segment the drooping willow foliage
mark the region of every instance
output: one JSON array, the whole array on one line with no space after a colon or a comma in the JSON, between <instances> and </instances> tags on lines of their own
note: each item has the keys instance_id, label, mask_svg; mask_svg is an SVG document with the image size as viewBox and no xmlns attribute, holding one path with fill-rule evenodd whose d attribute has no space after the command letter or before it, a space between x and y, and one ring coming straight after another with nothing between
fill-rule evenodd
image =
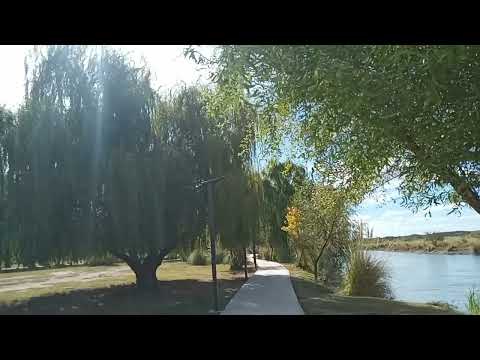
<instances>
[{"instance_id":1,"label":"drooping willow foliage","mask_svg":"<svg viewBox=\"0 0 480 360\"><path fill-rule=\"evenodd\" d=\"M10 138L10 133L14 126L14 114L0 106L0 265L1 263L1 259L5 258L7 267L10 265L10 248L8 242L7 236L6 236L8 228L8 214L6 210L8 205L7 173L8 169L8 154L7 149Z\"/></svg>"},{"instance_id":2,"label":"drooping willow foliage","mask_svg":"<svg viewBox=\"0 0 480 360\"><path fill-rule=\"evenodd\" d=\"M7 237L12 244L14 262L32 267L36 263L61 262L65 260L76 261L99 252L118 252L139 258L168 247L173 240L164 224L169 217L181 220L172 208L165 210L164 203L165 184L169 182L168 163L162 155L167 149L158 141L152 125L157 108L156 96L150 87L149 72L144 68L134 68L122 54L109 50L97 52L85 47L53 46L36 53L30 65L32 69L27 74L26 100L17 116L16 128L8 147L9 228ZM178 161L179 168L184 163Z\"/></svg>"},{"instance_id":3,"label":"drooping willow foliage","mask_svg":"<svg viewBox=\"0 0 480 360\"><path fill-rule=\"evenodd\" d=\"M27 63L25 99L16 115L2 109L0 113L0 202L0 264L8 266L12 263L26 266L80 261L91 255L113 254L125 261L137 275L137 282L152 284L155 279L155 271L170 250L180 246L189 246L206 235L207 204L205 191L195 192L193 185L208 177L225 176L225 180L218 188L216 197L219 237L225 248L234 249L247 246L257 234L261 191L259 177L251 169L254 111L247 109L216 117L207 107L208 91L196 88L185 88L162 98L151 88L149 71L145 66L137 67L121 53L104 47L51 46L35 50Z\"/></svg>"},{"instance_id":4,"label":"drooping willow foliage","mask_svg":"<svg viewBox=\"0 0 480 360\"><path fill-rule=\"evenodd\" d=\"M285 222L288 207L292 200L296 190L298 189L308 181L304 168L290 161L282 162L272 160L267 166L263 173L263 180L262 184L263 196L261 215L262 231L264 243L269 249L268 257L274 260L283 261L290 261L294 255L288 240L287 234L281 229Z\"/></svg>"},{"instance_id":5,"label":"drooping willow foliage","mask_svg":"<svg viewBox=\"0 0 480 360\"><path fill-rule=\"evenodd\" d=\"M240 269L244 263L244 249L254 244L258 236L260 217L260 205L262 201L263 192L261 186L260 174L253 167L253 161L255 145L255 134L254 130L256 115L254 110L246 106L239 106L228 110L216 112L210 109L209 114L214 120L216 131L219 135L223 149L218 149L222 154L222 158L217 160L217 165L212 168L211 176L225 176L224 180L217 185L215 207L215 216L220 243L223 248L230 250L232 269Z\"/></svg>"}]
</instances>

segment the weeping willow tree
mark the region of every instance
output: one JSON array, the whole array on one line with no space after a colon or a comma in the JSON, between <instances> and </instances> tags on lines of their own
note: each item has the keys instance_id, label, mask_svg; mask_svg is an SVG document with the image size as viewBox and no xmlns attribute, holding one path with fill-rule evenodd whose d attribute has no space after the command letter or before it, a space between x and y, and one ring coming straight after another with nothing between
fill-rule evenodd
<instances>
[{"instance_id":1,"label":"weeping willow tree","mask_svg":"<svg viewBox=\"0 0 480 360\"><path fill-rule=\"evenodd\" d=\"M226 179L216 186L214 199L215 205L215 220L221 247L230 251L232 268L239 269L245 265L245 253L248 246L255 243L258 231L261 188L259 177L252 169L252 160L254 144L254 133L251 128L255 114L251 109L243 108L228 112L212 110L212 92L206 89L192 87L183 89L165 98L168 106L163 108L164 117L169 120L157 122L160 129L170 126L171 130L161 132L168 137L173 133L181 133L182 137L175 137L176 141L188 144L192 154L191 167L195 175L194 183L213 177L222 176ZM196 217L192 222L194 236L178 243L178 247L190 250L208 247L207 234L207 200L205 191L200 191L191 206L195 208Z\"/></svg>"},{"instance_id":2,"label":"weeping willow tree","mask_svg":"<svg viewBox=\"0 0 480 360\"><path fill-rule=\"evenodd\" d=\"M38 263L77 261L89 256L110 253L125 261L137 275L137 286L149 288L156 284L156 270L167 253L185 238L192 236L194 219L197 215L198 196L188 187L197 177L195 163L196 150L186 137L187 130L179 126L171 111L172 105L160 100L150 86L150 74L146 66L136 67L123 55L112 50L77 46L51 46L35 50L27 63L25 101L17 115L15 132L6 140L7 166L6 187L8 191L8 241L2 239L2 250L8 245L9 253L17 264L32 266Z\"/></svg>"},{"instance_id":3,"label":"weeping willow tree","mask_svg":"<svg viewBox=\"0 0 480 360\"><path fill-rule=\"evenodd\" d=\"M7 210L8 199L7 195L7 181L8 161L7 148L10 134L14 127L15 118L13 113L2 107L0 107L0 269L2 266L2 262L5 266L10 267L11 260L10 251L7 234L7 219L8 215Z\"/></svg>"},{"instance_id":4,"label":"weeping willow tree","mask_svg":"<svg viewBox=\"0 0 480 360\"><path fill-rule=\"evenodd\" d=\"M222 137L217 121L207 113L205 90L197 87L185 87L171 93L163 99L163 106L159 107L160 111L156 118L155 125L163 143L167 144L176 149L177 154L186 154L183 158L185 162L184 169L189 169L189 183L182 182L185 187L193 189L196 184L208 178L225 172L228 150L228 145ZM195 248L207 246L206 236L207 216L207 200L205 192L201 191L189 197L189 204L195 216L190 219L191 237L185 236L177 243L177 247L191 251ZM177 169L172 168L172 172L179 174ZM174 167L178 165L171 163Z\"/></svg>"},{"instance_id":5,"label":"weeping willow tree","mask_svg":"<svg viewBox=\"0 0 480 360\"><path fill-rule=\"evenodd\" d=\"M263 192L259 173L254 169L255 145L255 126L256 114L253 108L245 106L239 106L222 112L214 112L218 118L221 137L223 139L225 148L220 175L225 176L225 180L218 186L216 206L216 221L218 225L218 230L222 247L230 250L231 257L231 269L246 268L246 249L252 245L254 249L259 234L260 212L260 206L262 202Z\"/></svg>"},{"instance_id":6,"label":"weeping willow tree","mask_svg":"<svg viewBox=\"0 0 480 360\"><path fill-rule=\"evenodd\" d=\"M289 206L297 189L298 189L307 181L304 168L290 161L282 162L271 160L267 166L263 173L263 199L261 215L261 221L265 244L270 248L269 258L281 261L290 261L292 255L289 244L287 234L281 229L284 224L288 206Z\"/></svg>"},{"instance_id":7,"label":"weeping willow tree","mask_svg":"<svg viewBox=\"0 0 480 360\"><path fill-rule=\"evenodd\" d=\"M218 220L221 243L236 253L254 240L258 227L259 182L251 172L252 146L252 112L246 109L217 117L207 105L209 92L189 87L163 98L152 90L147 66L136 66L120 53L103 47L51 46L35 49L26 62L25 101L16 115L8 114L9 131L3 131L7 112L1 112L2 189L2 219L6 219L0 245L2 259L24 266L81 261L90 256L112 254L126 262L136 274L137 285L142 288L150 288L156 285L156 271L169 251L204 235L207 215L205 193L193 191L195 183L206 178L221 175L226 176L224 192L217 194L217 214L226 215Z\"/></svg>"},{"instance_id":8,"label":"weeping willow tree","mask_svg":"<svg viewBox=\"0 0 480 360\"><path fill-rule=\"evenodd\" d=\"M246 266L245 259L246 248L251 246L255 247L259 233L260 215L260 209L262 194L261 185L258 174L247 172L241 169L234 169L228 173L222 185L218 187L217 193L216 212L221 244L225 248L230 249L231 253L231 268L237 270Z\"/></svg>"}]
</instances>

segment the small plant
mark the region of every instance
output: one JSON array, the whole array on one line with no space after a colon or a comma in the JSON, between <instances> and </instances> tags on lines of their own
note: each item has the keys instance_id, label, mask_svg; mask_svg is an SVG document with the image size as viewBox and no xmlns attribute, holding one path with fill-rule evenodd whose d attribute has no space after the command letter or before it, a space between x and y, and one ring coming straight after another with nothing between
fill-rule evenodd
<instances>
[{"instance_id":1,"label":"small plant","mask_svg":"<svg viewBox=\"0 0 480 360\"><path fill-rule=\"evenodd\" d=\"M351 249L343 286L344 293L348 296L364 296L384 298L393 298L390 283L390 275L383 260L373 258L371 254L357 247Z\"/></svg>"},{"instance_id":2,"label":"small plant","mask_svg":"<svg viewBox=\"0 0 480 360\"><path fill-rule=\"evenodd\" d=\"M188 260L190 253L187 249L180 249L178 252L179 257L181 261L186 262L188 262Z\"/></svg>"},{"instance_id":3,"label":"small plant","mask_svg":"<svg viewBox=\"0 0 480 360\"><path fill-rule=\"evenodd\" d=\"M472 245L472 250L475 255L480 255L480 243L476 242L478 243L476 243Z\"/></svg>"},{"instance_id":4,"label":"small plant","mask_svg":"<svg viewBox=\"0 0 480 360\"><path fill-rule=\"evenodd\" d=\"M239 249L232 249L230 252L229 265L230 263L230 269L235 271L238 270L242 270L244 266L244 259L243 250Z\"/></svg>"},{"instance_id":5,"label":"small plant","mask_svg":"<svg viewBox=\"0 0 480 360\"><path fill-rule=\"evenodd\" d=\"M208 261L207 257L201 250L195 249L190 255L188 258L188 263L195 266L207 265Z\"/></svg>"},{"instance_id":6,"label":"small plant","mask_svg":"<svg viewBox=\"0 0 480 360\"><path fill-rule=\"evenodd\" d=\"M94 267L95 266L110 266L115 264L119 262L119 260L113 256L108 254L107 255L97 256L93 256L87 259L86 261L86 265Z\"/></svg>"},{"instance_id":7,"label":"small plant","mask_svg":"<svg viewBox=\"0 0 480 360\"><path fill-rule=\"evenodd\" d=\"M221 250L217 252L216 256L216 260L217 264L229 264L230 262L230 255L226 252L222 250Z\"/></svg>"},{"instance_id":8,"label":"small plant","mask_svg":"<svg viewBox=\"0 0 480 360\"><path fill-rule=\"evenodd\" d=\"M453 245L450 245L447 249L448 252L452 252L457 250L457 247Z\"/></svg>"},{"instance_id":9,"label":"small plant","mask_svg":"<svg viewBox=\"0 0 480 360\"><path fill-rule=\"evenodd\" d=\"M476 290L475 289L471 289L467 297L467 308L470 314L475 315L480 315L480 294L476 292Z\"/></svg>"}]
</instances>

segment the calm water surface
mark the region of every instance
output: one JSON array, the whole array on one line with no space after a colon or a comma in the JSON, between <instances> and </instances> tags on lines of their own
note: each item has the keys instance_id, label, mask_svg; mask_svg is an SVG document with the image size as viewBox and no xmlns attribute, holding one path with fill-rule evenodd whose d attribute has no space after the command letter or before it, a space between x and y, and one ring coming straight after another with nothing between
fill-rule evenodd
<instances>
[{"instance_id":1,"label":"calm water surface","mask_svg":"<svg viewBox=\"0 0 480 360\"><path fill-rule=\"evenodd\" d=\"M480 290L480 256L466 255L421 254L402 252L371 251L374 256L385 260L391 272L394 295L396 299L415 302L425 302L438 301L447 302L456 306L461 311L466 312L466 297L470 288L475 287Z\"/></svg>"}]
</instances>

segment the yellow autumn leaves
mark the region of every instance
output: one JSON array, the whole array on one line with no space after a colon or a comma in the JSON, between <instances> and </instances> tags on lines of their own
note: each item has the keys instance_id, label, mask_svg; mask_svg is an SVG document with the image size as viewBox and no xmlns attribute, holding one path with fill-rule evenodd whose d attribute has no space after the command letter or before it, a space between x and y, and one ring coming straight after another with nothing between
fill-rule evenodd
<instances>
[{"instance_id":1,"label":"yellow autumn leaves","mask_svg":"<svg viewBox=\"0 0 480 360\"><path fill-rule=\"evenodd\" d=\"M282 227L281 229L289 234L289 235L292 239L297 240L299 239L299 236L301 216L300 210L296 207L288 207L287 210L286 219L287 225Z\"/></svg>"}]
</instances>

